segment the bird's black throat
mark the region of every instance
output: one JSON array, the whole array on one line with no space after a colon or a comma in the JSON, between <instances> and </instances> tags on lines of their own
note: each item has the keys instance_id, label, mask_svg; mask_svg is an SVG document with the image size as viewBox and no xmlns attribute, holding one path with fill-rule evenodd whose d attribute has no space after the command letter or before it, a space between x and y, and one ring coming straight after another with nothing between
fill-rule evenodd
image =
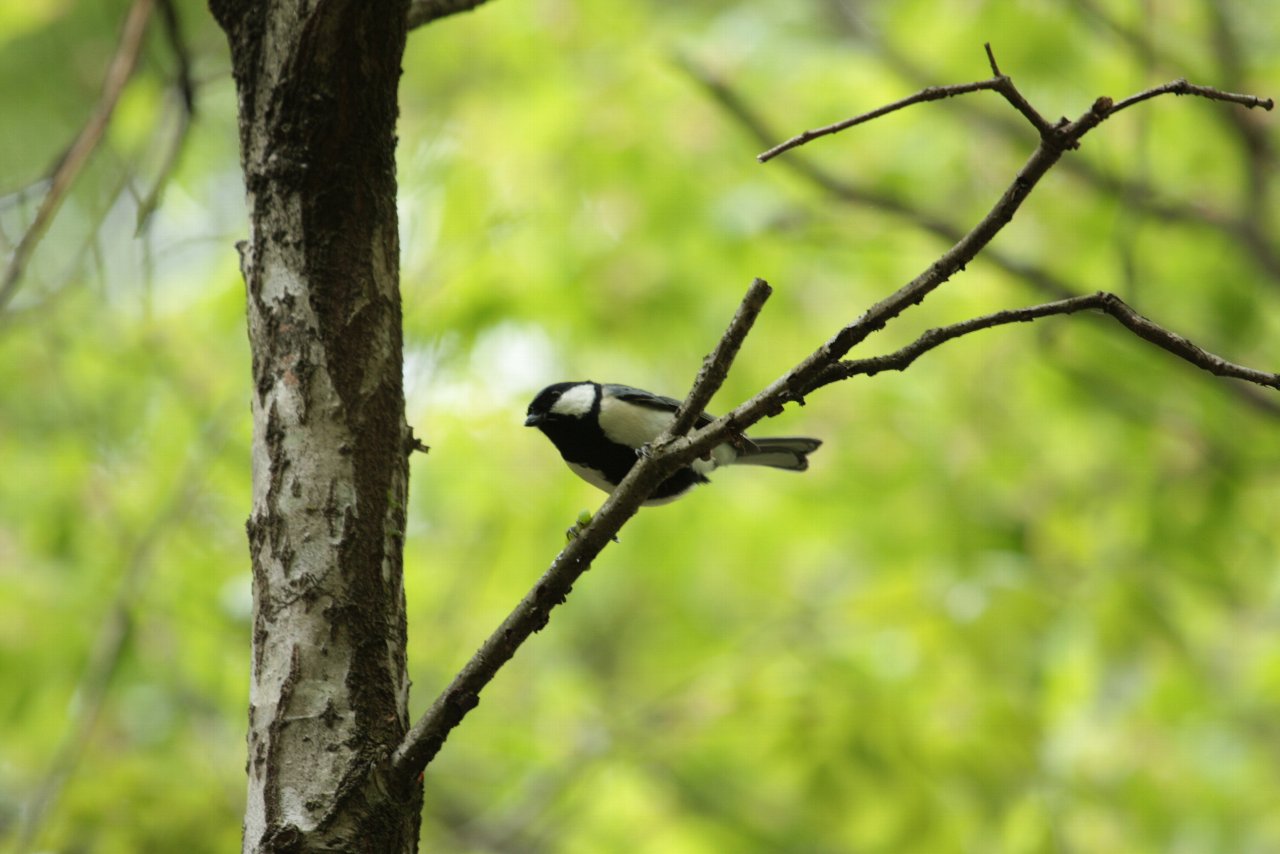
<instances>
[{"instance_id":1,"label":"bird's black throat","mask_svg":"<svg viewBox=\"0 0 1280 854\"><path fill-rule=\"evenodd\" d=\"M577 418L565 419L552 417L544 420L537 425L553 444L566 462L595 469L611 484L616 487L638 459L636 449L608 440L596 420ZM651 495L649 500L669 499L686 491L696 484L707 482L707 478L687 466L670 475Z\"/></svg>"}]
</instances>

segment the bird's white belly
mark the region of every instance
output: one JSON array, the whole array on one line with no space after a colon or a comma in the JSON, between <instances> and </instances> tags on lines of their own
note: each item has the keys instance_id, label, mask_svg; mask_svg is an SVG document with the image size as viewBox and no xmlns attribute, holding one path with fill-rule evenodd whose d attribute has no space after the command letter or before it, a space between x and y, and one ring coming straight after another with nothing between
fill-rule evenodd
<instances>
[{"instance_id":1,"label":"bird's white belly","mask_svg":"<svg viewBox=\"0 0 1280 854\"><path fill-rule=\"evenodd\" d=\"M616 485L609 482L599 470L578 463L568 462L567 464L570 469L581 478L590 484L608 493L612 493Z\"/></svg>"}]
</instances>

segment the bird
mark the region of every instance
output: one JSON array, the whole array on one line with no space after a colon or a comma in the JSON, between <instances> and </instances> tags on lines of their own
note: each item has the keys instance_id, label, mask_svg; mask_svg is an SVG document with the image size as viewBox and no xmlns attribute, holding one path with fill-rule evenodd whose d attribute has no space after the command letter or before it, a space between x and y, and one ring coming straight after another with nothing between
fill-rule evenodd
<instances>
[{"instance_id":1,"label":"bird","mask_svg":"<svg viewBox=\"0 0 1280 854\"><path fill-rule=\"evenodd\" d=\"M554 383L541 390L528 407L524 426L538 428L554 445L571 470L588 483L611 494L636 461L643 448L658 437L671 425L681 402L633 386L587 380ZM805 437L775 437L752 439L739 435L713 448L709 454L672 473L643 504L647 506L666 504L684 495L696 485L710 482L706 475L713 470L731 464L763 466L798 472L808 469L808 456L822 444L821 440ZM704 411L694 425L701 428L715 419Z\"/></svg>"}]
</instances>

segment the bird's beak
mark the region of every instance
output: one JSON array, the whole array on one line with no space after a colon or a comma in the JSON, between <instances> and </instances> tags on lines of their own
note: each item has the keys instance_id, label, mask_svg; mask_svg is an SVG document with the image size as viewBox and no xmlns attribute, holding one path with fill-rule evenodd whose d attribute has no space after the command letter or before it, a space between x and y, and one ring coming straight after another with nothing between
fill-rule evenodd
<instances>
[{"instance_id":1,"label":"bird's beak","mask_svg":"<svg viewBox=\"0 0 1280 854\"><path fill-rule=\"evenodd\" d=\"M529 427L537 427L543 420L542 416L534 414L529 414L524 422L524 426Z\"/></svg>"}]
</instances>

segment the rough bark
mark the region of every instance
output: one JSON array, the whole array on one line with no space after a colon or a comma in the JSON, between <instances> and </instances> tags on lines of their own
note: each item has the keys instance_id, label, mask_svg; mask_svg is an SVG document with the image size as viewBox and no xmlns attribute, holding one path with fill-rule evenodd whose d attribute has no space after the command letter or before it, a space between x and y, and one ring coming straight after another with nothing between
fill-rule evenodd
<instances>
[{"instance_id":1,"label":"rough bark","mask_svg":"<svg viewBox=\"0 0 1280 854\"><path fill-rule=\"evenodd\" d=\"M398 83L405 38L407 2L352 0L210 0L211 10L228 36L239 100L241 145L251 232L240 248L246 288L253 377L253 507L248 523L255 603L248 743L248 796L243 851L415 851L421 810L421 787L386 787L381 768L408 728L402 551L410 433L404 419L394 150Z\"/></svg>"}]
</instances>

